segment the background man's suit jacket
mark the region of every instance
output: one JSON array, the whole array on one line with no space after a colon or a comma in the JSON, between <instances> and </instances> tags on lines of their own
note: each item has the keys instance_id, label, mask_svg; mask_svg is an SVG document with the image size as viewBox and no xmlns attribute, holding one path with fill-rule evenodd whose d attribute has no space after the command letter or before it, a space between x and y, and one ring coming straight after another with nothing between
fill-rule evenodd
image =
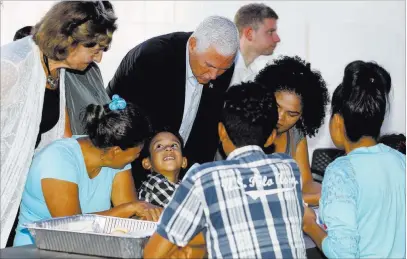
<instances>
[{"instance_id":1,"label":"background man's suit jacket","mask_svg":"<svg viewBox=\"0 0 407 259\"><path fill-rule=\"evenodd\" d=\"M182 120L184 110L185 98L186 56L186 43L193 32L176 32L152 38L138 45L128 52L122 61L113 78L109 83L107 90L110 97L114 94L118 94L127 101L134 103L143 109L150 118L154 128L160 128L168 126L175 130L179 130ZM219 141L217 130L224 99L224 94L229 85L234 69L234 65L215 80L211 81L212 87L204 86L199 106L194 123L184 149L184 155L188 158L189 166L196 162L201 163L213 161ZM133 173L137 186L141 185L138 181L140 172L135 167ZM131 166L136 167L140 164L140 160L136 160Z\"/></svg>"}]
</instances>

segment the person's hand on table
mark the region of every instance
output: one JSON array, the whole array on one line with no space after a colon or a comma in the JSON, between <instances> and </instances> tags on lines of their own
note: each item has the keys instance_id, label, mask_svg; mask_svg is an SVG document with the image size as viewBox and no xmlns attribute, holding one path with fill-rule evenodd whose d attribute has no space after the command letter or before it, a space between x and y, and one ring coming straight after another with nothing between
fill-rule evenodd
<instances>
[{"instance_id":1,"label":"person's hand on table","mask_svg":"<svg viewBox=\"0 0 407 259\"><path fill-rule=\"evenodd\" d=\"M327 237L327 232L325 231L326 227L325 225L321 226L317 223L317 216L313 208L307 206L309 205L305 204L304 205L303 227L303 230L307 235L311 237L311 238L321 251L322 249L322 244L323 240Z\"/></svg>"},{"instance_id":2,"label":"person's hand on table","mask_svg":"<svg viewBox=\"0 0 407 259\"><path fill-rule=\"evenodd\" d=\"M154 221L158 221L162 212L163 208L161 207L156 206L144 201L138 201L134 203L135 209L135 213L139 218L143 220Z\"/></svg>"},{"instance_id":3,"label":"person's hand on table","mask_svg":"<svg viewBox=\"0 0 407 259\"><path fill-rule=\"evenodd\" d=\"M303 198L307 203L311 205L318 206L321 195L321 188L322 188L321 184L312 180L305 183L304 183L302 191L303 197Z\"/></svg>"}]
</instances>

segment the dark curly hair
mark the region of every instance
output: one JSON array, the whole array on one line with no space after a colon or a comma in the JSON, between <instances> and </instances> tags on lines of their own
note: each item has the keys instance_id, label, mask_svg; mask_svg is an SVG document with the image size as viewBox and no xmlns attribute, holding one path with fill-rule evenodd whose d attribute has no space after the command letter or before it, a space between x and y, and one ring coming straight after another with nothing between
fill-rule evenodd
<instances>
[{"instance_id":1,"label":"dark curly hair","mask_svg":"<svg viewBox=\"0 0 407 259\"><path fill-rule=\"evenodd\" d=\"M292 93L294 93L301 98L302 110L302 114L295 126L306 135L311 137L315 135L323 123L325 118L326 106L329 101L329 96L326 84L319 71L315 70L311 70L310 63L308 63L297 56L293 57L284 56L277 59L271 64L262 69L256 77L255 81L266 86L269 89L274 92L285 91Z\"/></svg>"},{"instance_id":2,"label":"dark curly hair","mask_svg":"<svg viewBox=\"0 0 407 259\"><path fill-rule=\"evenodd\" d=\"M225 105L222 111L221 121L224 125L230 139L236 147L240 147L250 145L254 145L263 146L270 135L275 128L278 120L278 115L276 101L274 93L270 92L266 87L254 82L248 82L235 85L228 89L225 100Z\"/></svg>"}]
</instances>

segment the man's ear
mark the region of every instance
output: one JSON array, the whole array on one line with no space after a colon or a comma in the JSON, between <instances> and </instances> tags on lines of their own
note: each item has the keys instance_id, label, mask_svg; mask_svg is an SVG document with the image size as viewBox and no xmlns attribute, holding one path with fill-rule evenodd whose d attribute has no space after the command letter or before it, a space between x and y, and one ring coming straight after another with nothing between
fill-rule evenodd
<instances>
[{"instance_id":1,"label":"man's ear","mask_svg":"<svg viewBox=\"0 0 407 259\"><path fill-rule=\"evenodd\" d=\"M149 170L153 169L152 168L151 162L149 158L144 158L142 161L142 165L144 169Z\"/></svg>"},{"instance_id":2,"label":"man's ear","mask_svg":"<svg viewBox=\"0 0 407 259\"><path fill-rule=\"evenodd\" d=\"M187 42L189 42L188 45L190 46L188 46L190 51L194 51L196 47L197 41L195 37L190 37L189 41Z\"/></svg>"},{"instance_id":3,"label":"man's ear","mask_svg":"<svg viewBox=\"0 0 407 259\"><path fill-rule=\"evenodd\" d=\"M242 34L247 40L252 41L253 37L253 28L250 26L248 26L244 28L242 32Z\"/></svg>"},{"instance_id":4,"label":"man's ear","mask_svg":"<svg viewBox=\"0 0 407 259\"><path fill-rule=\"evenodd\" d=\"M342 116L339 114L337 113L333 115L334 125L335 129L339 135L340 136L346 136L346 132L344 120Z\"/></svg>"},{"instance_id":5,"label":"man's ear","mask_svg":"<svg viewBox=\"0 0 407 259\"><path fill-rule=\"evenodd\" d=\"M274 141L276 137L277 133L277 129L273 129L272 133L270 135L266 141L266 144L265 142L264 147L266 147L266 148L270 146L272 144L273 144Z\"/></svg>"},{"instance_id":6,"label":"man's ear","mask_svg":"<svg viewBox=\"0 0 407 259\"><path fill-rule=\"evenodd\" d=\"M334 113L334 118L336 125L340 128L344 128L344 120L342 116L340 114L336 113L335 115Z\"/></svg>"},{"instance_id":7,"label":"man's ear","mask_svg":"<svg viewBox=\"0 0 407 259\"><path fill-rule=\"evenodd\" d=\"M229 139L228 135L224 126L222 122L219 122L218 125L218 130L219 138L222 142L227 139Z\"/></svg>"},{"instance_id":8,"label":"man's ear","mask_svg":"<svg viewBox=\"0 0 407 259\"><path fill-rule=\"evenodd\" d=\"M181 167L184 169L187 167L188 163L187 158L185 157L182 158L182 163Z\"/></svg>"}]
</instances>

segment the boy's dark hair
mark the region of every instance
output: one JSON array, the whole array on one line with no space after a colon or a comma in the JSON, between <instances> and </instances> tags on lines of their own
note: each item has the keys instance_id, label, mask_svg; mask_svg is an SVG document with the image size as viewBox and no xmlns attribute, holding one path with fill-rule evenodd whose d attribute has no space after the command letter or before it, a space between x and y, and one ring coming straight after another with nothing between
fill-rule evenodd
<instances>
[{"instance_id":1,"label":"boy's dark hair","mask_svg":"<svg viewBox=\"0 0 407 259\"><path fill-rule=\"evenodd\" d=\"M147 140L141 153L140 156L141 159L145 158L150 157L150 146L151 142L156 135L163 132L167 132L172 134L180 141L181 147L181 153L183 153L184 147L184 141L182 137L177 130L175 130L172 128L168 126L164 126L164 127L157 129L153 129L153 133L151 135Z\"/></svg>"},{"instance_id":2,"label":"boy's dark hair","mask_svg":"<svg viewBox=\"0 0 407 259\"><path fill-rule=\"evenodd\" d=\"M255 79L255 81L265 86L275 92L280 92L278 91L293 93L301 98L302 110L302 114L295 126L307 136L311 137L315 135L323 123L325 118L325 108L329 101L329 93L326 84L319 71L312 69L310 64L297 56L292 57L286 56L282 56L267 66L259 72Z\"/></svg>"},{"instance_id":3,"label":"boy's dark hair","mask_svg":"<svg viewBox=\"0 0 407 259\"><path fill-rule=\"evenodd\" d=\"M379 137L378 142L386 145L392 148L397 150L405 155L406 153L406 136L403 134L389 134Z\"/></svg>"},{"instance_id":4,"label":"boy's dark hair","mask_svg":"<svg viewBox=\"0 0 407 259\"><path fill-rule=\"evenodd\" d=\"M236 147L240 147L250 145L257 145L263 147L266 141L276 127L278 116L276 101L274 92L270 91L265 87L255 82L250 82L232 86L227 92L226 95L225 105L222 111L221 120L232 142Z\"/></svg>"},{"instance_id":5,"label":"boy's dark hair","mask_svg":"<svg viewBox=\"0 0 407 259\"><path fill-rule=\"evenodd\" d=\"M117 146L124 150L135 147L146 142L146 141L151 135L152 130L150 122L148 118L139 107L129 102L123 110L110 110L108 104L104 105L105 106L92 104L87 106L82 120L85 130L93 144L95 146L99 148L107 148Z\"/></svg>"},{"instance_id":6,"label":"boy's dark hair","mask_svg":"<svg viewBox=\"0 0 407 259\"><path fill-rule=\"evenodd\" d=\"M33 26L27 26L23 27L16 31L15 35L14 36L13 41L15 41L23 38L27 36L31 35L33 28Z\"/></svg>"},{"instance_id":7,"label":"boy's dark hair","mask_svg":"<svg viewBox=\"0 0 407 259\"><path fill-rule=\"evenodd\" d=\"M147 170L142 167L142 160L145 158L149 158L150 156L150 149L149 149L152 139L159 133L163 132L167 132L171 133L178 138L181 144L181 151L183 154L184 147L184 143L183 139L177 130L175 130L172 128L168 126L164 126L162 127L153 129L153 132L146 141L142 150L140 154L140 159L137 160L140 162L134 163L132 164L133 168L136 167L138 172L145 172L143 173L138 173L133 175L134 180L136 189L139 190L143 182L147 180L147 175L151 173L151 172ZM181 168L180 171L180 175L184 175L185 173L185 169Z\"/></svg>"},{"instance_id":8,"label":"boy's dark hair","mask_svg":"<svg viewBox=\"0 0 407 259\"><path fill-rule=\"evenodd\" d=\"M333 94L332 101L332 116L339 113L344 119L346 134L350 141L357 142L362 136L369 136L377 139L380 133L380 130L385 117L386 110L386 106L388 102L388 97L391 87L391 79L390 75L385 69L373 62L366 62L358 60L350 63L346 66L342 83L336 89Z\"/></svg>"}]
</instances>

